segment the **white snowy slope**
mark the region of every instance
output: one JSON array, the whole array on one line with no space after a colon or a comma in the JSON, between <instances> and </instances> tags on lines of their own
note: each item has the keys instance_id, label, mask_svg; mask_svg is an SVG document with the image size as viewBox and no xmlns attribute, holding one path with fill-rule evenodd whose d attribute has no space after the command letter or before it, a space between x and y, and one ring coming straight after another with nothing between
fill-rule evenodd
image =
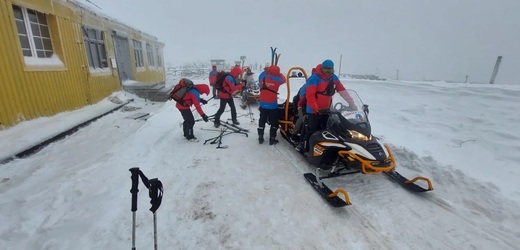
<instances>
[{"instance_id":1,"label":"white snowy slope","mask_svg":"<svg viewBox=\"0 0 520 250\"><path fill-rule=\"evenodd\" d=\"M398 171L407 177L424 176L432 180L435 190L418 195L407 191L383 175L352 175L325 180L332 189L343 188L349 192L352 206L334 208L325 203L301 175L314 169L283 138L278 145L258 144L256 132L258 113L256 104L252 106L255 120L247 116L248 110L240 109L236 100L241 126L251 130L248 137L238 134L225 135L221 140L228 149L217 149L215 144L202 145L204 141L219 134L213 127L212 123L196 122L195 134L201 142L191 144L184 139L180 125L182 119L173 102L152 103L121 92L113 94L121 99L136 98L127 106L143 108L135 111L117 111L98 120L64 139L50 145L32 156L0 165L0 249L127 249L131 247L132 218L129 168L138 167L150 178L158 177L164 185L163 202L157 214L158 249L517 249L520 244L520 230L517 225L520 214L520 197L518 180L520 176L519 86L466 85L440 82L356 81L344 79L344 83L348 88L356 90L365 103L370 105L370 118L373 134L389 144L396 158ZM0 148L22 148L50 132L40 128L37 121L29 121L0 132ZM149 249L153 247L153 222L147 189L140 184L136 233L136 249ZM218 110L218 100L212 100L202 108L209 116ZM125 118L142 111L153 113L147 121ZM292 78L292 97L303 82ZM283 85L280 91L280 103L286 98ZM83 119L92 117L86 107ZM230 112L225 112L221 119L230 118ZM13 133L17 133L16 142L12 144ZM194 82L207 82L206 78Z\"/></svg>"}]
</instances>

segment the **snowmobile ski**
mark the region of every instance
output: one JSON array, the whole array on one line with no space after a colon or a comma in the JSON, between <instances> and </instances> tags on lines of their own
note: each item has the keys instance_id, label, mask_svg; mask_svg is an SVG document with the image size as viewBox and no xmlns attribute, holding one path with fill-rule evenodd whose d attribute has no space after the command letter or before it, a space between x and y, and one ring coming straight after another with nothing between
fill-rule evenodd
<instances>
[{"instance_id":1,"label":"snowmobile ski","mask_svg":"<svg viewBox=\"0 0 520 250\"><path fill-rule=\"evenodd\" d=\"M341 189L339 189L334 192L322 182L320 181L322 180L317 180L316 176L311 173L307 173L303 175L307 180L313 187L331 206L336 207L341 207L349 205L351 205L347 192ZM343 200L336 195L339 193L341 193L345 195L345 197L346 201Z\"/></svg>"},{"instance_id":2,"label":"snowmobile ski","mask_svg":"<svg viewBox=\"0 0 520 250\"><path fill-rule=\"evenodd\" d=\"M386 174L393 180L395 181L405 188L411 191L418 192L425 192L433 190L432 185L430 180L424 177L417 177L413 179L410 180L400 174L396 171L391 171L387 172L383 172ZM428 188L426 189L414 183L419 180L422 180L428 183Z\"/></svg>"}]
</instances>

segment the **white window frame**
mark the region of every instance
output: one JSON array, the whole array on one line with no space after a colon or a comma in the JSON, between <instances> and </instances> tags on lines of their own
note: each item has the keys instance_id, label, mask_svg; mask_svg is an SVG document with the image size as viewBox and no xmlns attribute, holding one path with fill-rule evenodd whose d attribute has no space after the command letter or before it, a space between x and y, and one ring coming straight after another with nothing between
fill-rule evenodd
<instances>
[{"instance_id":1,"label":"white window frame","mask_svg":"<svg viewBox=\"0 0 520 250\"><path fill-rule=\"evenodd\" d=\"M135 62L136 68L144 68L143 52L142 43L143 42L133 39L132 38L133 42L134 50Z\"/></svg>"},{"instance_id":2,"label":"white window frame","mask_svg":"<svg viewBox=\"0 0 520 250\"><path fill-rule=\"evenodd\" d=\"M157 62L157 67L162 68L163 66L162 57L160 52L162 51L158 48L156 48Z\"/></svg>"},{"instance_id":3,"label":"white window frame","mask_svg":"<svg viewBox=\"0 0 520 250\"><path fill-rule=\"evenodd\" d=\"M23 20L17 19L15 16L15 22L22 21L24 24L27 34L21 33L17 28L17 33L19 37L19 40L21 35L25 36L26 34L29 43L29 47L31 54L30 56L24 54L24 57L35 58L51 58L55 53L52 43L52 37L51 39L50 29L47 18L47 14L38 11L33 9L30 9L17 5L12 4L13 12L15 11L14 8L15 6L21 9ZM40 30L40 36L35 36L31 27L31 23L36 24L40 28L42 26L47 28L48 36L44 36ZM39 22L39 18L36 22L30 21L28 10L35 11L38 17L41 13L45 18L45 24ZM42 49L37 49L34 39L39 38L42 43ZM42 41L45 39L50 39L50 49L46 48ZM20 39L20 43L21 49L23 55L24 48ZM37 52L43 52L44 56L39 56Z\"/></svg>"},{"instance_id":4,"label":"white window frame","mask_svg":"<svg viewBox=\"0 0 520 250\"><path fill-rule=\"evenodd\" d=\"M153 47L148 43L146 45L147 58L148 60L148 65L151 67L155 67L155 63L153 51Z\"/></svg>"}]
</instances>

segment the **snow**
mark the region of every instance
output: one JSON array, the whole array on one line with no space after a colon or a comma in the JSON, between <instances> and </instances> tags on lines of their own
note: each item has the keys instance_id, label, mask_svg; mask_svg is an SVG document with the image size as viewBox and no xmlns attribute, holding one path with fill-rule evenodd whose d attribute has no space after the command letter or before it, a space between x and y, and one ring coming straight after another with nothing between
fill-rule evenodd
<instances>
[{"instance_id":1,"label":"snow","mask_svg":"<svg viewBox=\"0 0 520 250\"><path fill-rule=\"evenodd\" d=\"M34 57L24 56L24 61L26 65L37 66L47 67L51 66L60 67L64 67L64 64L56 53L53 53L51 57L45 58Z\"/></svg>"},{"instance_id":2,"label":"snow","mask_svg":"<svg viewBox=\"0 0 520 250\"><path fill-rule=\"evenodd\" d=\"M258 116L257 105L252 105L254 121L236 103L241 125L251 130L248 137L238 134L225 135L222 140L227 149L217 149L215 144L203 144L204 140L217 136L219 132L201 129L213 129L212 123L196 122L195 134L201 142L191 143L183 139L181 125L182 119L173 102L153 103L124 92L114 93L111 99L125 101L133 99L126 107L110 113L62 140L55 142L28 158L14 160L0 166L0 249L130 249L132 227L130 167L138 167L150 178L158 177L164 185L163 202L157 214L158 249L517 249L520 244L520 230L517 225L520 214L519 169L520 153L520 85L474 85L442 82L362 81L343 79L344 84L357 92L370 109L370 118L373 134L389 144L396 158L398 172L410 178L420 175L431 178L435 190L422 194L411 193L382 175L352 175L324 181L333 189L342 188L348 190L353 206L334 208L325 203L301 175L314 170L284 139L278 145L258 144L256 132ZM107 100L78 110L24 122L0 132L0 160L9 157L68 128L122 105ZM147 190L140 184L137 216L136 249L151 249L153 244L153 222ZM202 107L209 116L218 110L217 100L212 100ZM148 112L153 115L145 121L126 118L138 112ZM292 96L303 83L301 79L290 78ZM286 95L282 85L279 102L284 101ZM221 119L230 118L230 112L225 112ZM208 79L192 79L197 83Z\"/></svg>"}]
</instances>

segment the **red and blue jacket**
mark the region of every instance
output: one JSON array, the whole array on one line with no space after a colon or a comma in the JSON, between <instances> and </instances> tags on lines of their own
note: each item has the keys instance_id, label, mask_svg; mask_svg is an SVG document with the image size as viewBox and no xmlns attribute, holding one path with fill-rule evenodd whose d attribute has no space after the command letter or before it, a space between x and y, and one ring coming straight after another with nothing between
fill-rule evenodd
<instances>
[{"instance_id":1,"label":"red and blue jacket","mask_svg":"<svg viewBox=\"0 0 520 250\"><path fill-rule=\"evenodd\" d=\"M224 91L219 91L218 94L219 98L222 99L228 99L232 98L231 94L241 89L242 85L236 85L236 82L233 76L228 74L222 84Z\"/></svg>"},{"instance_id":2,"label":"red and blue jacket","mask_svg":"<svg viewBox=\"0 0 520 250\"><path fill-rule=\"evenodd\" d=\"M261 83L263 78L266 76L267 72L265 69L264 71L262 71L259 75L258 80L258 84L259 86L257 87L261 88Z\"/></svg>"},{"instance_id":3,"label":"red and blue jacket","mask_svg":"<svg viewBox=\"0 0 520 250\"><path fill-rule=\"evenodd\" d=\"M200 95L196 88L192 88L184 95L183 100L183 101L185 105L181 105L178 101L176 104L176 108L180 110L189 110L192 105L196 107L197 112L202 116L204 113L201 107L200 102Z\"/></svg>"},{"instance_id":4,"label":"red and blue jacket","mask_svg":"<svg viewBox=\"0 0 520 250\"><path fill-rule=\"evenodd\" d=\"M346 89L335 74L324 75L321 70L322 66L320 63L316 68L315 74L312 74L308 79L306 85L306 98L307 104L306 113L317 113L321 109L330 109L331 102L332 100L332 96L326 95L324 94L330 81L334 84L335 92L342 91Z\"/></svg>"},{"instance_id":5,"label":"red and blue jacket","mask_svg":"<svg viewBox=\"0 0 520 250\"><path fill-rule=\"evenodd\" d=\"M215 83L217 79L217 71L212 70L211 72L210 70L209 76L209 80L210 86L213 86Z\"/></svg>"},{"instance_id":6,"label":"red and blue jacket","mask_svg":"<svg viewBox=\"0 0 520 250\"><path fill-rule=\"evenodd\" d=\"M277 109L278 107L277 98L278 100L278 88L286 82L286 77L280 74L280 70L278 66L271 66L269 70L265 76L261 78L260 86L260 93L259 106L264 109Z\"/></svg>"},{"instance_id":7,"label":"red and blue jacket","mask_svg":"<svg viewBox=\"0 0 520 250\"><path fill-rule=\"evenodd\" d=\"M304 84L300 89L298 92L299 98L299 100L297 104L296 104L299 109L299 107L306 108L302 105L306 105L306 98L307 84Z\"/></svg>"}]
</instances>

